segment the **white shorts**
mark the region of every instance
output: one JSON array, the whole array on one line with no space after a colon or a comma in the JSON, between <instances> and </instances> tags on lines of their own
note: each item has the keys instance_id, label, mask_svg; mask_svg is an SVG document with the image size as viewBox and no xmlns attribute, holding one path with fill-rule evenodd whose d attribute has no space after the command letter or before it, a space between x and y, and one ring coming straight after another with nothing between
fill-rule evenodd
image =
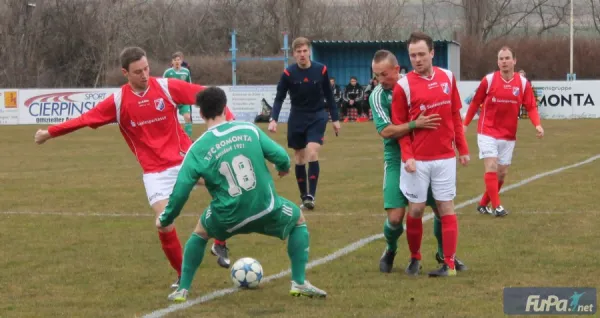
<instances>
[{"instance_id":1,"label":"white shorts","mask_svg":"<svg viewBox=\"0 0 600 318\"><path fill-rule=\"evenodd\" d=\"M143 175L143 180L147 195L148 201L151 206L157 202L163 200L168 199L171 194L177 179L179 171L182 166L178 165L167 169L163 171L154 173L147 173Z\"/></svg>"},{"instance_id":2,"label":"white shorts","mask_svg":"<svg viewBox=\"0 0 600 318\"><path fill-rule=\"evenodd\" d=\"M513 153L515 146L515 140L502 140L487 136L478 134L477 139L479 150L479 159L490 158L497 158L497 163L501 165L510 165L512 160Z\"/></svg>"},{"instance_id":3,"label":"white shorts","mask_svg":"<svg viewBox=\"0 0 600 318\"><path fill-rule=\"evenodd\" d=\"M431 186L434 199L438 201L452 201L456 195L456 157L452 158L428 161L416 161L416 171L412 173L406 172L404 161L401 165L400 189L407 199L413 203L421 203L426 202L429 186Z\"/></svg>"}]
</instances>

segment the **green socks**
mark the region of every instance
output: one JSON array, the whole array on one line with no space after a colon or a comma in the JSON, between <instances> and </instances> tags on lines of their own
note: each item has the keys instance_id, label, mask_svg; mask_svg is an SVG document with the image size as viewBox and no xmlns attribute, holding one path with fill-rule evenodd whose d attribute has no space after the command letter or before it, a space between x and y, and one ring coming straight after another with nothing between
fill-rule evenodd
<instances>
[{"instance_id":1,"label":"green socks","mask_svg":"<svg viewBox=\"0 0 600 318\"><path fill-rule=\"evenodd\" d=\"M198 268L202 262L205 250L207 244L207 240L206 240L195 233L193 233L185 245L183 258L182 271L179 290L184 289L189 290L195 274Z\"/></svg>"},{"instance_id":2,"label":"green socks","mask_svg":"<svg viewBox=\"0 0 600 318\"><path fill-rule=\"evenodd\" d=\"M192 123L184 123L184 130L187 135L191 138L192 136Z\"/></svg>"},{"instance_id":3,"label":"green socks","mask_svg":"<svg viewBox=\"0 0 600 318\"><path fill-rule=\"evenodd\" d=\"M444 256L442 240L442 227L440 219L436 216L434 216L433 227L434 231L434 235L437 239L438 247L437 253L443 258Z\"/></svg>"},{"instance_id":4,"label":"green socks","mask_svg":"<svg viewBox=\"0 0 600 318\"><path fill-rule=\"evenodd\" d=\"M291 263L292 280L301 285L304 284L306 265L308 261L309 245L309 233L306 225L304 222L303 224L295 226L290 233L288 240L288 246L287 250Z\"/></svg>"},{"instance_id":5,"label":"green socks","mask_svg":"<svg viewBox=\"0 0 600 318\"><path fill-rule=\"evenodd\" d=\"M395 252L397 249L397 243L398 239L402 234L404 230L403 227L402 223L399 224L394 226L395 225L390 224L388 219L386 217L386 221L384 223L384 236L386 240L387 246L387 250L390 251Z\"/></svg>"}]
</instances>

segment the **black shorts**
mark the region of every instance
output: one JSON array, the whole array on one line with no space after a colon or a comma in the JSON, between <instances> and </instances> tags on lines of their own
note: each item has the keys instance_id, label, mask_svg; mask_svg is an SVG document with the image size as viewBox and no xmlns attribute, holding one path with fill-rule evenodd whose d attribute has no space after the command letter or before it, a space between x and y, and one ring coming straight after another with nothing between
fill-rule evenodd
<instances>
[{"instance_id":1,"label":"black shorts","mask_svg":"<svg viewBox=\"0 0 600 318\"><path fill-rule=\"evenodd\" d=\"M315 142L322 145L327 124L329 117L328 113L324 110L314 113L300 113L302 112L290 113L288 121L288 129L287 133L288 143L288 147L294 149L304 149L309 142Z\"/></svg>"}]
</instances>

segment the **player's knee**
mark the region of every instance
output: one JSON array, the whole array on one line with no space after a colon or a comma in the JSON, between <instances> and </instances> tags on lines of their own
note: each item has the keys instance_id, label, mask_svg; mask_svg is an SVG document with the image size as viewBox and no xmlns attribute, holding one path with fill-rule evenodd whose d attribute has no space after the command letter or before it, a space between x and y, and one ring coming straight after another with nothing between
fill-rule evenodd
<instances>
[{"instance_id":1,"label":"player's knee","mask_svg":"<svg viewBox=\"0 0 600 318\"><path fill-rule=\"evenodd\" d=\"M297 222L296 221L296 225L300 225L305 223L306 222L305 219L304 215L301 213L299 218Z\"/></svg>"},{"instance_id":2,"label":"player's knee","mask_svg":"<svg viewBox=\"0 0 600 318\"><path fill-rule=\"evenodd\" d=\"M191 122L191 115L188 113L187 113L183 115L185 123L186 122Z\"/></svg>"},{"instance_id":3,"label":"player's knee","mask_svg":"<svg viewBox=\"0 0 600 318\"><path fill-rule=\"evenodd\" d=\"M393 226L397 226L402 224L403 219L405 211L405 209L404 208L400 208L398 209L391 209L388 213L388 222Z\"/></svg>"},{"instance_id":4,"label":"player's knee","mask_svg":"<svg viewBox=\"0 0 600 318\"><path fill-rule=\"evenodd\" d=\"M409 207L409 212L412 218L413 217L422 217L424 212L425 204L423 203L411 203Z\"/></svg>"},{"instance_id":5,"label":"player's knee","mask_svg":"<svg viewBox=\"0 0 600 318\"><path fill-rule=\"evenodd\" d=\"M453 203L453 201L436 201L436 203L438 210L438 215L441 216L455 214Z\"/></svg>"},{"instance_id":6,"label":"player's knee","mask_svg":"<svg viewBox=\"0 0 600 318\"><path fill-rule=\"evenodd\" d=\"M484 158L484 163L485 171L488 172L497 172L498 168L497 159L496 157L491 157L489 158Z\"/></svg>"},{"instance_id":7,"label":"player's knee","mask_svg":"<svg viewBox=\"0 0 600 318\"><path fill-rule=\"evenodd\" d=\"M210 238L208 234L201 221L199 221L196 226L193 233L199 236L204 239L208 240Z\"/></svg>"},{"instance_id":8,"label":"player's knee","mask_svg":"<svg viewBox=\"0 0 600 318\"><path fill-rule=\"evenodd\" d=\"M295 162L296 164L301 165L306 164L306 149L303 149L299 150L295 150L294 154Z\"/></svg>"},{"instance_id":9,"label":"player's knee","mask_svg":"<svg viewBox=\"0 0 600 318\"><path fill-rule=\"evenodd\" d=\"M319 147L313 145L316 143L309 143L309 147L307 147L306 159L310 162L319 160L318 159L318 153Z\"/></svg>"}]
</instances>

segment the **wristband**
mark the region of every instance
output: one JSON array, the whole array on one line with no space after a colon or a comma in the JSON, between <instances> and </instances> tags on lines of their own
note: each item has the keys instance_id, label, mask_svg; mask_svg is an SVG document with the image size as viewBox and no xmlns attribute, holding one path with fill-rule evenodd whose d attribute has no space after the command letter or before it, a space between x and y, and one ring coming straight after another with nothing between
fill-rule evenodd
<instances>
[{"instance_id":1,"label":"wristband","mask_svg":"<svg viewBox=\"0 0 600 318\"><path fill-rule=\"evenodd\" d=\"M412 121L408 123L409 130L410 128L411 130L416 128L416 122L414 121Z\"/></svg>"}]
</instances>

